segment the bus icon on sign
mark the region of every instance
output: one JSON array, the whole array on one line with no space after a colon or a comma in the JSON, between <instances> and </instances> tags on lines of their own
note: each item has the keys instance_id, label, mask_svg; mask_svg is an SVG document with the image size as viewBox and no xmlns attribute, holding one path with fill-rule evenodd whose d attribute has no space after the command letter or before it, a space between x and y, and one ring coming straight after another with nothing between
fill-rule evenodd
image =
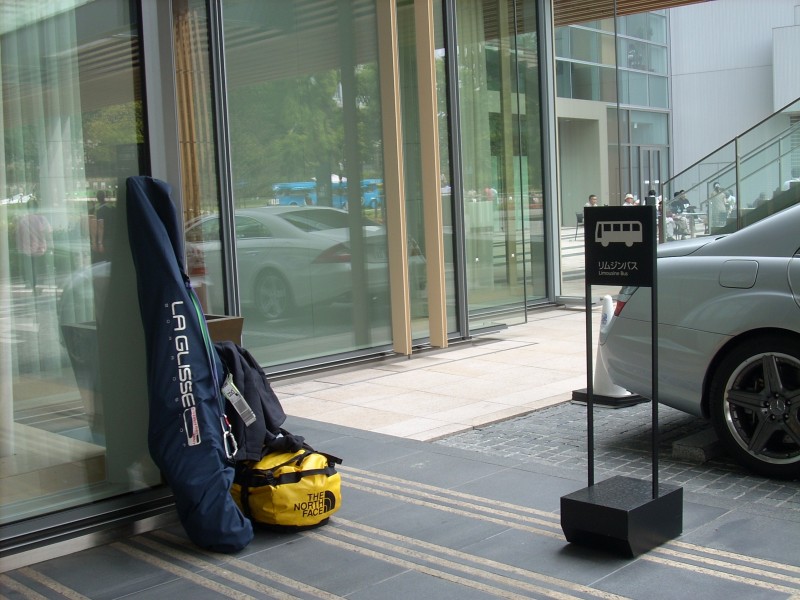
<instances>
[{"instance_id":1,"label":"bus icon on sign","mask_svg":"<svg viewBox=\"0 0 800 600\"><path fill-rule=\"evenodd\" d=\"M635 243L642 243L642 225L640 221L599 221L596 226L595 237L595 241L602 244L603 247L607 247L611 243L624 243L627 247L631 247Z\"/></svg>"}]
</instances>

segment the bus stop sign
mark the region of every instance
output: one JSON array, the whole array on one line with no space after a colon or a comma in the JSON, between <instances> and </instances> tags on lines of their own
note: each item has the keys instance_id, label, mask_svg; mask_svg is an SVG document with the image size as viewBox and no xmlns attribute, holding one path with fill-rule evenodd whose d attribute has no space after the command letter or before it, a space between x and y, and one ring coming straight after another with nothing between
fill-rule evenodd
<instances>
[{"instance_id":1,"label":"bus stop sign","mask_svg":"<svg viewBox=\"0 0 800 600\"><path fill-rule=\"evenodd\" d=\"M655 256L655 206L633 206L631 207L588 207L584 209L586 283L590 285L611 285L653 287Z\"/></svg>"}]
</instances>

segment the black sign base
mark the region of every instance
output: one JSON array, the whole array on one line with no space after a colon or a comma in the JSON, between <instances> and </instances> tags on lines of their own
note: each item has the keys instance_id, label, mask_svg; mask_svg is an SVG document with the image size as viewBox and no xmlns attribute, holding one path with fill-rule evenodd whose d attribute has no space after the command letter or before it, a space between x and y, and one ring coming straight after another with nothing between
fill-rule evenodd
<instances>
[{"instance_id":1,"label":"black sign base","mask_svg":"<svg viewBox=\"0 0 800 600\"><path fill-rule=\"evenodd\" d=\"M632 557L637 556L665 542L682 534L682 488L669 485L659 485L659 498L652 498L652 482L628 477L617 476L561 497L561 525L567 541Z\"/></svg>"}]
</instances>

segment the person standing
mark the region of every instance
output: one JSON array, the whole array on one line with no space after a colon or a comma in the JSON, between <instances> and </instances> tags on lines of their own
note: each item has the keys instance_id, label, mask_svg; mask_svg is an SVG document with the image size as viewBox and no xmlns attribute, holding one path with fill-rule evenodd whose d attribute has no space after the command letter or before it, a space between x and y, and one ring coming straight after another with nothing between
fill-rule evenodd
<instances>
[{"instance_id":1,"label":"person standing","mask_svg":"<svg viewBox=\"0 0 800 600\"><path fill-rule=\"evenodd\" d=\"M49 249L51 242L52 229L47 219L38 212L38 200L32 197L27 204L27 212L19 217L16 224L16 239L17 249L20 253L21 267L26 285L36 293L37 279L37 274L42 270L44 257Z\"/></svg>"},{"instance_id":2,"label":"person standing","mask_svg":"<svg viewBox=\"0 0 800 600\"><path fill-rule=\"evenodd\" d=\"M737 209L737 201L736 196L733 195L730 190L725 190L724 192L727 215L729 216L736 213Z\"/></svg>"},{"instance_id":3,"label":"person standing","mask_svg":"<svg viewBox=\"0 0 800 600\"><path fill-rule=\"evenodd\" d=\"M708 233L711 233L713 229L719 228L725 226L727 219L727 207L725 201L725 196L719 183L717 181L713 186L713 190L709 198L701 203L701 207L707 205L708 225Z\"/></svg>"},{"instance_id":4,"label":"person standing","mask_svg":"<svg viewBox=\"0 0 800 600\"><path fill-rule=\"evenodd\" d=\"M90 237L93 262L97 262L105 260L110 260L111 253L113 246L113 228L115 212L115 207L107 202L107 196L105 190L99 190L96 195L97 203L94 212L93 224L90 233Z\"/></svg>"},{"instance_id":5,"label":"person standing","mask_svg":"<svg viewBox=\"0 0 800 600\"><path fill-rule=\"evenodd\" d=\"M635 201L634 197L631 193L627 193L625 197L622 206L636 206L637 202Z\"/></svg>"},{"instance_id":6,"label":"person standing","mask_svg":"<svg viewBox=\"0 0 800 600\"><path fill-rule=\"evenodd\" d=\"M593 194L589 195L588 200L585 204L584 206L587 207L594 207L599 205L598 202L598 198L596 195Z\"/></svg>"}]
</instances>

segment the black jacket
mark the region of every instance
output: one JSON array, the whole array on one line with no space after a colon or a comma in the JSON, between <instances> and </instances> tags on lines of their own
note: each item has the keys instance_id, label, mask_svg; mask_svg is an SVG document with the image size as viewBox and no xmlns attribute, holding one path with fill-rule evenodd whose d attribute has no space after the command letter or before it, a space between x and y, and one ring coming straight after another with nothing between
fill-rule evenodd
<instances>
[{"instance_id":1,"label":"black jacket","mask_svg":"<svg viewBox=\"0 0 800 600\"><path fill-rule=\"evenodd\" d=\"M282 432L281 427L286 419L286 415L263 370L249 351L230 341L214 343L217 353L225 368L226 375L231 373L235 385L255 415L256 420L247 427L236 410L228 406L226 412L231 423L231 429L239 447L233 460L260 460L267 452L272 443Z\"/></svg>"}]
</instances>

